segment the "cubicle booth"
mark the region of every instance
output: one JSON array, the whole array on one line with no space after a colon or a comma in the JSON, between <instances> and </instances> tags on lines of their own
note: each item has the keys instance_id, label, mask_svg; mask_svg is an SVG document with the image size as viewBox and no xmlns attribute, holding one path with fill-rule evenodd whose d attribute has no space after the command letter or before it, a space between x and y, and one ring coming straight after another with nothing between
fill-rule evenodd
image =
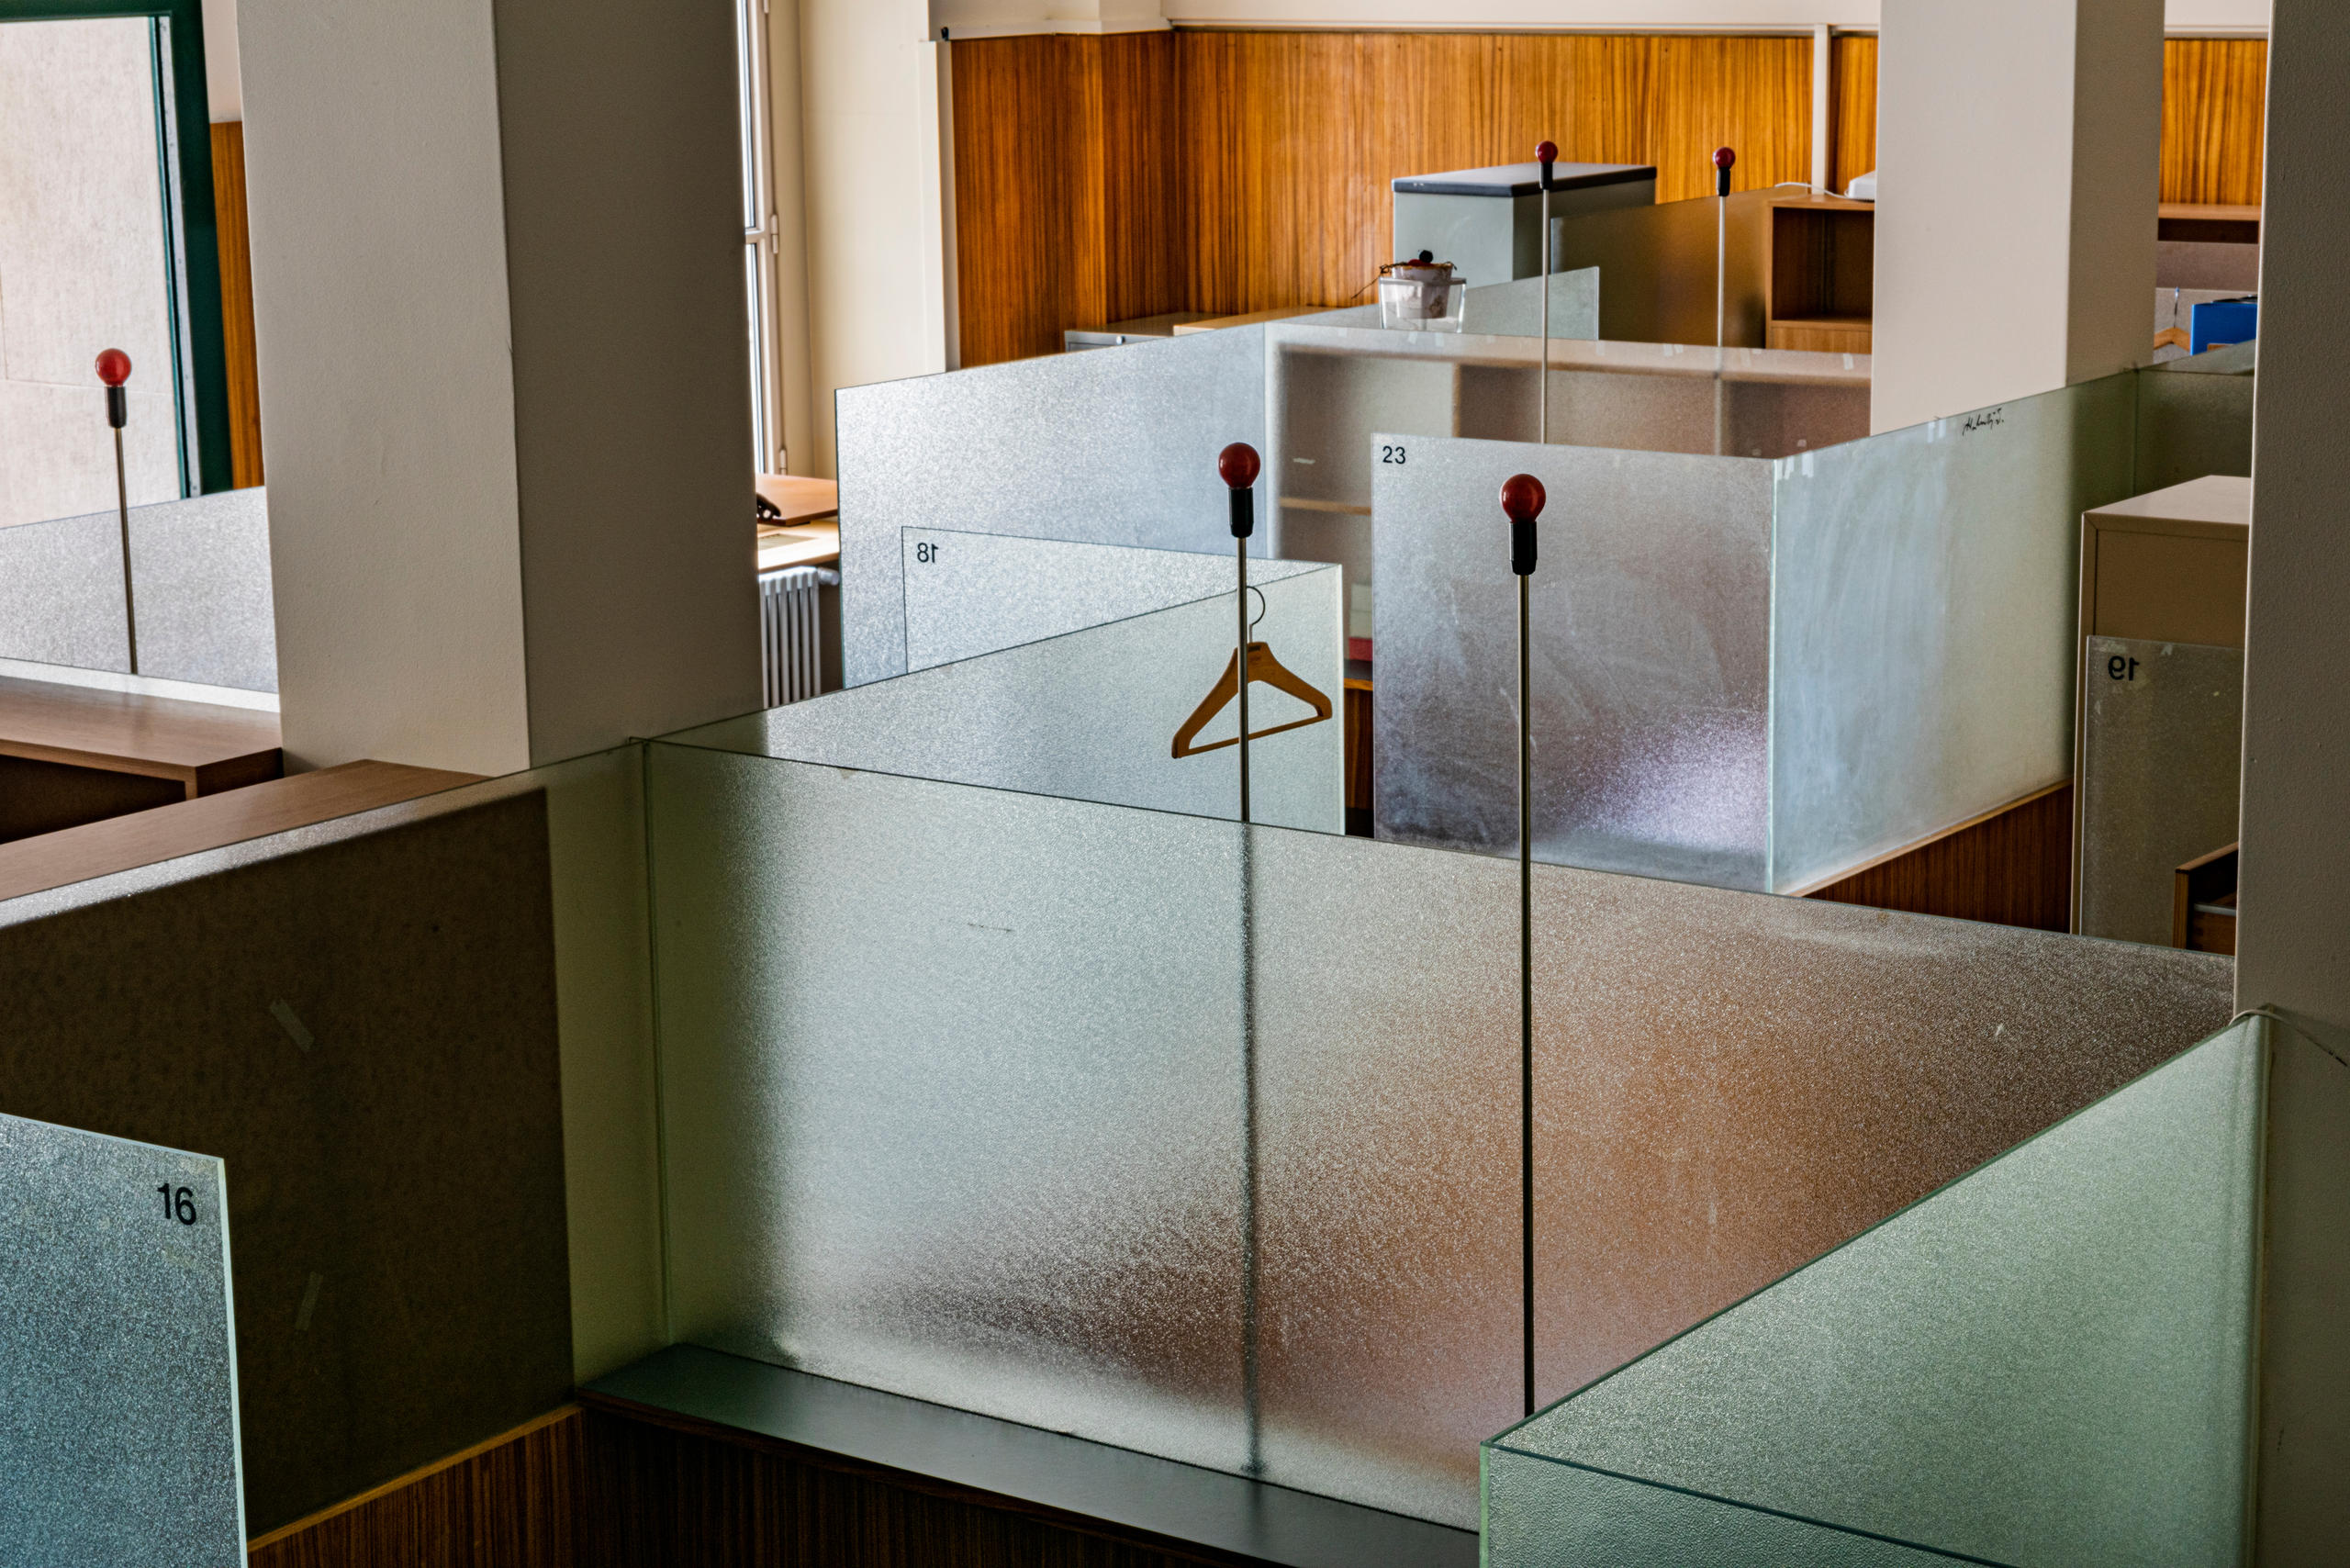
<instances>
[{"instance_id":1,"label":"cubicle booth","mask_svg":"<svg viewBox=\"0 0 2350 1568\"><path fill-rule=\"evenodd\" d=\"M2134 373L1919 429L1857 440L1842 364L1466 333L1419 338L1309 319L852 390L840 397L845 690L118 877L0 901L0 980L38 1002L0 1047L0 1087L105 1132L212 1151L258 1198L233 1260L239 1323L249 1527L267 1529L529 1417L565 1391L752 1430L755 1385L855 1386L909 1422L965 1411L1012 1432L1180 1462L1276 1514L1305 1500L1415 1543L1418 1560L1497 1562L1646 1561L1781 1527L2008 1561L2018 1529L2115 1561L2165 1520L2200 1541L2239 1518L2246 1229L2258 1197L2248 1088L2273 1059L2350 1071L2265 1020L2231 1033L2232 967L2221 957L1774 895L2061 772L2071 728L2078 510L2242 460L2250 383L2193 367ZM1522 904L1493 764L1515 735L1499 477L1524 470L1550 487L1535 596L1536 851ZM1379 840L1342 832L1348 580L1374 588ZM1214 454L1239 439L1273 458L1245 601ZM1231 683L1248 640L1282 672L1254 686L1246 812ZM104 975L74 963L96 921L156 960ZM263 1136L246 1084L338 1140ZM2031 1455L2031 1506L1986 1523L2012 1453ZM1552 441L1524 439L1537 375L1549 380ZM62 1088L48 1068L71 1037L95 1066ZM165 1070L130 1046L178 1020ZM2098 1456L2154 1448L2140 1485ZM1568 1540L1561 1513L1619 1534Z\"/></svg>"}]
</instances>

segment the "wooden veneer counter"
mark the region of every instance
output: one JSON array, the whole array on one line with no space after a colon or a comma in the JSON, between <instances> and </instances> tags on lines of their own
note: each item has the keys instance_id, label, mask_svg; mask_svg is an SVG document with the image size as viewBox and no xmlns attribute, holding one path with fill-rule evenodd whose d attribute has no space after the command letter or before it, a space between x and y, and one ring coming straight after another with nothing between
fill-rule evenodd
<instances>
[{"instance_id":1,"label":"wooden veneer counter","mask_svg":"<svg viewBox=\"0 0 2350 1568\"><path fill-rule=\"evenodd\" d=\"M284 778L0 845L0 900L9 899L320 823L476 781L480 776L368 760Z\"/></svg>"},{"instance_id":2,"label":"wooden veneer counter","mask_svg":"<svg viewBox=\"0 0 2350 1568\"><path fill-rule=\"evenodd\" d=\"M149 696L0 677L0 756L165 779L180 783L190 800L276 778L282 771L279 722L275 714Z\"/></svg>"},{"instance_id":3,"label":"wooden veneer counter","mask_svg":"<svg viewBox=\"0 0 2350 1568\"><path fill-rule=\"evenodd\" d=\"M838 487L835 481L814 477L762 473L755 476L757 493L781 514L768 522L789 528L838 512Z\"/></svg>"}]
</instances>

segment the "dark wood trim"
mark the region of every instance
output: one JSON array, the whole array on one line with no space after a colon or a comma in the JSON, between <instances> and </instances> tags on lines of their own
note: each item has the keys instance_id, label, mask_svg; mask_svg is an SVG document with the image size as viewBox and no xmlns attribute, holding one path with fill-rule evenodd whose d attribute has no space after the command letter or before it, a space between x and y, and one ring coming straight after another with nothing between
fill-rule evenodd
<instances>
[{"instance_id":1,"label":"dark wood trim","mask_svg":"<svg viewBox=\"0 0 2350 1568\"><path fill-rule=\"evenodd\" d=\"M1799 896L1904 912L2057 931L2070 925L2073 785L2069 780L2047 787L2009 804L1873 860Z\"/></svg>"}]
</instances>

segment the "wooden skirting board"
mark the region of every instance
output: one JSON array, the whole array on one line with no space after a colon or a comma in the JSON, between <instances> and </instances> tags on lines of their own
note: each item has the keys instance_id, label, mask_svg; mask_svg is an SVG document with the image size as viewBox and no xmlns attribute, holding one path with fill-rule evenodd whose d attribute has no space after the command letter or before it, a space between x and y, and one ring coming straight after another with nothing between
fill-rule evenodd
<instances>
[{"instance_id":1,"label":"wooden skirting board","mask_svg":"<svg viewBox=\"0 0 2350 1568\"><path fill-rule=\"evenodd\" d=\"M835 1563L957 1563L968 1568L1180 1568L1204 1563L1243 1568L1254 1561L1186 1547L969 1489L610 1401L567 1406L251 1541L250 1568L832 1568Z\"/></svg>"},{"instance_id":2,"label":"wooden skirting board","mask_svg":"<svg viewBox=\"0 0 2350 1568\"><path fill-rule=\"evenodd\" d=\"M1877 908L2055 931L2069 929L2073 787L2068 779L1886 856L1797 895Z\"/></svg>"}]
</instances>

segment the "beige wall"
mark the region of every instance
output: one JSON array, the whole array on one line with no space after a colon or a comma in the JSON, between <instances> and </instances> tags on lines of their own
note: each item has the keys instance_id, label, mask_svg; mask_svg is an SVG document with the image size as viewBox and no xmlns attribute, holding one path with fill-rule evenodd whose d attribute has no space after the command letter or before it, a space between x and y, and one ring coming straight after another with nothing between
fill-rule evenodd
<instances>
[{"instance_id":1,"label":"beige wall","mask_svg":"<svg viewBox=\"0 0 2350 1568\"><path fill-rule=\"evenodd\" d=\"M2149 355L2143 302L2153 291L2160 151L2163 14L2160 0L1885 0L1880 40L1873 428L1883 431L2002 402L2127 368Z\"/></svg>"},{"instance_id":2,"label":"beige wall","mask_svg":"<svg viewBox=\"0 0 2350 1568\"><path fill-rule=\"evenodd\" d=\"M941 116L945 47L926 41L927 10L919 0L798 0L800 116L811 419L810 459L794 468L828 476L834 473L833 394L841 387L935 373L952 364L952 269L948 264L951 176Z\"/></svg>"},{"instance_id":3,"label":"beige wall","mask_svg":"<svg viewBox=\"0 0 2350 1568\"><path fill-rule=\"evenodd\" d=\"M164 248L147 25L137 19L0 24L0 526L113 510L117 499L112 439L93 364L101 349L118 346L132 357L131 413L125 442L132 504L176 498L179 487Z\"/></svg>"}]
</instances>

